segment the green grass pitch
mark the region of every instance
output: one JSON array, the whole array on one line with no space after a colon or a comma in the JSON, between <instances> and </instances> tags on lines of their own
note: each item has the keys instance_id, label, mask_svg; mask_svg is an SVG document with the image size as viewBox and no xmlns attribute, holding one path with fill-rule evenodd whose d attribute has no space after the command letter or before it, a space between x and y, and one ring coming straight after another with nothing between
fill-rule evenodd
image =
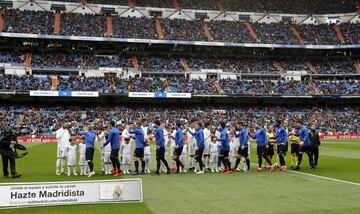
<instances>
[{"instance_id":1,"label":"green grass pitch","mask_svg":"<svg viewBox=\"0 0 360 214\"><path fill-rule=\"evenodd\" d=\"M176 175L167 175L155 176L147 175L135 176L143 179L144 197L144 203L128 204L106 204L29 208L0 210L0 214L9 214L22 212L27 214L38 213L122 213L130 214L135 213L258 213L348 213L360 213L360 140L344 140L336 141L323 141L320 153L319 170L313 171L308 170L308 158L304 154L303 166L301 171L306 174L298 174L290 171L285 173L277 171L273 173L264 172L260 173L254 172L255 165L250 173L244 173L238 172L228 175L217 173L206 173L202 176L191 173ZM56 144L52 143L27 145L30 155L17 161L17 169L24 175L19 179L13 180L0 177L0 183L11 182L27 182L88 180L87 177L79 177L55 176ZM92 179L114 179L110 176L102 176L100 172L100 150L97 148L95 156L95 167L97 174ZM338 180L354 182L348 183L324 178L324 177L333 178ZM252 161L254 164L257 160L252 150ZM156 168L154 158L152 164L152 169ZM122 178L131 178L134 176L128 175ZM315 177L308 174L318 175L323 177ZM287 155L287 164L291 163Z\"/></svg>"}]
</instances>

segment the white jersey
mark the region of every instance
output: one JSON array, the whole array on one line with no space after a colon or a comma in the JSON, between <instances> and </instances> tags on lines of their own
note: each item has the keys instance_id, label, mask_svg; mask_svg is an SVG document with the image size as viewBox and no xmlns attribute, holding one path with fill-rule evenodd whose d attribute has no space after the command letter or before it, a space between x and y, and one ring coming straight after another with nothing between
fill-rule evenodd
<instances>
[{"instance_id":1,"label":"white jersey","mask_svg":"<svg viewBox=\"0 0 360 214\"><path fill-rule=\"evenodd\" d=\"M193 133L197 132L192 128L189 128L189 130L190 131L186 132L188 143L189 155L195 155L196 147L197 149L196 140L194 136L190 134L190 132ZM185 150L184 148L183 150Z\"/></svg>"},{"instance_id":2,"label":"white jersey","mask_svg":"<svg viewBox=\"0 0 360 214\"><path fill-rule=\"evenodd\" d=\"M142 129L144 133L144 139L147 140L149 136L148 137L148 132L149 128L147 127L145 127L141 126Z\"/></svg>"},{"instance_id":3,"label":"white jersey","mask_svg":"<svg viewBox=\"0 0 360 214\"><path fill-rule=\"evenodd\" d=\"M150 156L151 155L151 151L150 146L145 146L144 149L144 155L146 155Z\"/></svg>"},{"instance_id":4,"label":"white jersey","mask_svg":"<svg viewBox=\"0 0 360 214\"><path fill-rule=\"evenodd\" d=\"M56 131L56 138L58 142L58 148L66 148L70 146L70 135L68 130L66 129L61 128Z\"/></svg>"},{"instance_id":5,"label":"white jersey","mask_svg":"<svg viewBox=\"0 0 360 214\"><path fill-rule=\"evenodd\" d=\"M218 143L214 142L210 143L209 149L210 147L210 153L218 153Z\"/></svg>"},{"instance_id":6,"label":"white jersey","mask_svg":"<svg viewBox=\"0 0 360 214\"><path fill-rule=\"evenodd\" d=\"M175 147L176 143L175 145L175 140L174 139L176 135L176 130L173 130L171 134L171 146L170 144L171 147Z\"/></svg>"},{"instance_id":7,"label":"white jersey","mask_svg":"<svg viewBox=\"0 0 360 214\"><path fill-rule=\"evenodd\" d=\"M187 151L188 147L187 149L187 144L185 144L184 143L182 152L179 158L181 162L185 165L188 163L186 163L187 161Z\"/></svg>"},{"instance_id":8,"label":"white jersey","mask_svg":"<svg viewBox=\"0 0 360 214\"><path fill-rule=\"evenodd\" d=\"M88 164L86 162L85 154L86 150L86 145L84 143L80 143L79 146L79 165L84 165Z\"/></svg>"},{"instance_id":9,"label":"white jersey","mask_svg":"<svg viewBox=\"0 0 360 214\"><path fill-rule=\"evenodd\" d=\"M122 131L121 137L122 135L122 144L125 145L125 140L126 138L130 138L129 130L126 128Z\"/></svg>"},{"instance_id":10,"label":"white jersey","mask_svg":"<svg viewBox=\"0 0 360 214\"><path fill-rule=\"evenodd\" d=\"M75 145L69 145L68 150L68 154L67 152L68 157L68 161L67 164L71 166L77 165L76 164L76 158L77 146Z\"/></svg>"},{"instance_id":11,"label":"white jersey","mask_svg":"<svg viewBox=\"0 0 360 214\"><path fill-rule=\"evenodd\" d=\"M211 140L211 131L209 129L205 128L204 131L204 154L209 154L210 152L210 145L212 141Z\"/></svg>"},{"instance_id":12,"label":"white jersey","mask_svg":"<svg viewBox=\"0 0 360 214\"><path fill-rule=\"evenodd\" d=\"M106 136L107 132L103 131L99 136L100 140L102 144L106 142ZM107 145L102 148L102 151L106 153L111 153L111 145L109 142Z\"/></svg>"},{"instance_id":13,"label":"white jersey","mask_svg":"<svg viewBox=\"0 0 360 214\"><path fill-rule=\"evenodd\" d=\"M164 133L164 137L165 147L166 149L167 144L169 140L168 141L168 136L169 134L166 129L163 129Z\"/></svg>"},{"instance_id":14,"label":"white jersey","mask_svg":"<svg viewBox=\"0 0 360 214\"><path fill-rule=\"evenodd\" d=\"M84 143L80 143L79 146L79 155L81 156L85 156L86 149L86 145Z\"/></svg>"},{"instance_id":15,"label":"white jersey","mask_svg":"<svg viewBox=\"0 0 360 214\"><path fill-rule=\"evenodd\" d=\"M123 144L122 147L122 154L125 155L130 155L131 153L131 144L129 143L127 144Z\"/></svg>"}]
</instances>

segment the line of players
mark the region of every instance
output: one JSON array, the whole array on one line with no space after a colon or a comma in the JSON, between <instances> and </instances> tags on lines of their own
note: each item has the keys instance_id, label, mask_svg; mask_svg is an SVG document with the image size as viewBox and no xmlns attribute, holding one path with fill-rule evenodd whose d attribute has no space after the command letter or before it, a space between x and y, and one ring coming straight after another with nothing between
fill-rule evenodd
<instances>
[{"instance_id":1,"label":"line of players","mask_svg":"<svg viewBox=\"0 0 360 214\"><path fill-rule=\"evenodd\" d=\"M79 154L80 175L86 175L90 177L94 175L93 155L96 141L101 143L102 151L101 159L103 173L118 176L122 174L141 174L150 173L151 155L150 141L154 140L156 144L156 157L157 165L155 175L159 175L161 170L167 173L172 172L165 157L168 140L169 138L171 143L169 152L172 157L172 165L176 165L175 173L187 172L186 168L199 174L203 174L207 168L213 172L221 172L228 174L239 168L239 163L244 162L242 170L246 172L250 170L249 138L255 139L257 146L258 166L257 171L262 172L263 160L269 164L270 173L279 165L280 171L287 171L284 155L288 152L288 143L291 141L292 169L298 170L302 161L302 154L307 153L311 169L316 169L320 143L314 124L309 131L300 120L296 124L297 132L289 133L287 120L278 121L275 127L268 125L266 129L258 124L254 125L256 133L250 133L242 122L237 123L233 129L227 129L224 122L220 122L219 126L215 129L211 123L203 124L199 121L192 121L185 127L178 121L170 134L166 131L164 124L155 120L153 131L151 132L145 119L132 124L127 124L121 132L122 142L119 141L120 132L113 121L97 136L90 126L85 126L84 131L80 133L85 140L79 144ZM67 159L68 170L66 174L71 175L71 170L76 176L76 155L77 147L73 142L67 146L63 141L72 141L65 125L55 133L58 140L58 154L56 174L60 175L64 170L64 164ZM130 173L132 144L135 144L135 150L133 155L135 170ZM272 160L275 149L277 152L275 165ZM187 135L187 144L184 144L184 135ZM231 142L229 135L235 137ZM138 171L140 164L142 170Z\"/></svg>"}]
</instances>

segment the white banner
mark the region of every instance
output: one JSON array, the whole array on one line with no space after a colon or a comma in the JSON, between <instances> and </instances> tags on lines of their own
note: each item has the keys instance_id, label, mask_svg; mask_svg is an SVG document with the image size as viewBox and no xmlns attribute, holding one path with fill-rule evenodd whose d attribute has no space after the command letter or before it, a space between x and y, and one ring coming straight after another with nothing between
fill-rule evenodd
<instances>
[{"instance_id":1,"label":"white banner","mask_svg":"<svg viewBox=\"0 0 360 214\"><path fill-rule=\"evenodd\" d=\"M2 208L44 206L65 205L103 203L136 202L143 202L142 182L141 179L119 179L115 180L104 180L84 181L62 182L53 182L45 183L41 182L35 183L13 183L1 184L0 189L0 208Z\"/></svg>"},{"instance_id":2,"label":"white banner","mask_svg":"<svg viewBox=\"0 0 360 214\"><path fill-rule=\"evenodd\" d=\"M153 98L155 97L155 93L153 92L129 92L128 97L132 97L145 98Z\"/></svg>"},{"instance_id":3,"label":"white banner","mask_svg":"<svg viewBox=\"0 0 360 214\"><path fill-rule=\"evenodd\" d=\"M167 98L191 98L191 93L167 93Z\"/></svg>"},{"instance_id":4,"label":"white banner","mask_svg":"<svg viewBox=\"0 0 360 214\"><path fill-rule=\"evenodd\" d=\"M95 91L71 91L71 96L74 97L99 97L99 92Z\"/></svg>"},{"instance_id":5,"label":"white banner","mask_svg":"<svg viewBox=\"0 0 360 214\"><path fill-rule=\"evenodd\" d=\"M57 91L30 91L30 96L47 96L54 97L59 96L59 92Z\"/></svg>"}]
</instances>

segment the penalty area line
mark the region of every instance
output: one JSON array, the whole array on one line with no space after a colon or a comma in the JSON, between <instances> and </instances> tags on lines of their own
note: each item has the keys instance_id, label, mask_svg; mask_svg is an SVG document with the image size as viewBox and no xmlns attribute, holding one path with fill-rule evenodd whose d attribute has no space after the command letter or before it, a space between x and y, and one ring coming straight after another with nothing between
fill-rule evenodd
<instances>
[{"instance_id":1,"label":"penalty area line","mask_svg":"<svg viewBox=\"0 0 360 214\"><path fill-rule=\"evenodd\" d=\"M360 183L353 182L344 180L337 179L329 177L323 176L307 173L306 173L292 170L288 170L288 172L289 172L302 175L318 178L320 178L326 180L338 182L348 184L359 186L360 186ZM255 165L256 165L258 164L252 163L250 164Z\"/></svg>"}]
</instances>

